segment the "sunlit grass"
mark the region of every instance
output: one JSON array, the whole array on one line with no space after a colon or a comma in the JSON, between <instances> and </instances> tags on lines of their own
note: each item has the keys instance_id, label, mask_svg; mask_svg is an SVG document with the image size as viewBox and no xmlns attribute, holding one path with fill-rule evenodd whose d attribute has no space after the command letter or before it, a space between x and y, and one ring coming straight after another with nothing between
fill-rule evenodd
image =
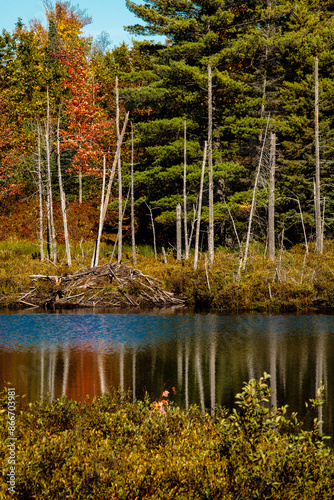
<instances>
[{"instance_id":1,"label":"sunlit grass","mask_svg":"<svg viewBox=\"0 0 334 500\"><path fill-rule=\"evenodd\" d=\"M264 249L255 244L250 247L248 261L245 271L240 271L239 254L223 248L216 251L213 265L209 268L206 254L199 254L198 269L194 270L194 258L192 252L188 260L177 261L172 251L167 252L167 265L160 251L155 259L153 248L146 245L136 247L137 261L136 267L145 274L158 278L171 291L188 299L188 303L197 307L214 308L223 312L260 310L267 311L305 311L322 304L330 308L334 307L334 242L326 241L323 255L316 255L314 245L310 245L308 255L303 245L296 246L289 250L277 251L275 262L270 262L264 253ZM30 276L35 274L58 275L90 267L94 248L94 242L84 241L71 245L72 264L70 268L67 264L65 245L60 243L57 247L57 261L55 265L46 258L41 262L38 242L12 239L0 241L0 293L5 294L19 293L31 284ZM117 247L114 252L112 245L101 242L99 265L117 262ZM132 249L126 243L123 247L122 262L132 267Z\"/></svg>"}]
</instances>

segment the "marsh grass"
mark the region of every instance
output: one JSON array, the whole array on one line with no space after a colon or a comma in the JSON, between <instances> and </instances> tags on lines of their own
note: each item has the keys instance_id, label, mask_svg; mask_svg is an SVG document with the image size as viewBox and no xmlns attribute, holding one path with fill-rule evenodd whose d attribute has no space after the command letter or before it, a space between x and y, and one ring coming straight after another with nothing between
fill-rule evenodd
<instances>
[{"instance_id":1,"label":"marsh grass","mask_svg":"<svg viewBox=\"0 0 334 500\"><path fill-rule=\"evenodd\" d=\"M186 298L188 304L197 308L212 309L223 312L254 311L289 312L304 312L312 310L330 310L334 308L334 242L326 241L324 255L316 255L314 248L310 246L310 252L307 256L303 246L297 246L277 256L275 262L270 262L259 250L258 245L251 246L246 270L239 273L239 254L227 249L216 251L214 263L210 269L205 267L205 254L200 254L198 270L193 270L193 254L186 260L177 261L173 255L169 252L167 264L163 263L163 256L159 253L156 260L152 248L145 246L137 248L137 268L146 274L158 278L168 290ZM0 241L0 291L3 305L8 297L24 291L31 283L30 274L60 275L90 266L94 244L90 242L78 242L71 246L73 264L70 270L67 265L64 245L58 245L58 260L56 265L46 260L40 262L38 245L30 241L12 239ZM102 242L99 265L110 263L113 246ZM130 247L124 246L123 261L126 265L132 266L132 252ZM113 263L118 258L115 252Z\"/></svg>"}]
</instances>

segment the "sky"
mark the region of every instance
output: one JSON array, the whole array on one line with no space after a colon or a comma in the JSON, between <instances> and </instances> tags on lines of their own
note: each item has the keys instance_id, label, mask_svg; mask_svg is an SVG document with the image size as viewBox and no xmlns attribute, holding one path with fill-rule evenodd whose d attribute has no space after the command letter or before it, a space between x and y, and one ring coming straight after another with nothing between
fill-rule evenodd
<instances>
[{"instance_id":1,"label":"sky","mask_svg":"<svg viewBox=\"0 0 334 500\"><path fill-rule=\"evenodd\" d=\"M85 27L84 35L91 35L95 38L103 31L108 32L113 46L124 42L130 46L133 36L123 30L123 25L141 24L139 19L134 16L126 7L125 0L72 0L71 4L75 6L78 5L81 10L85 10L87 15L92 16L92 23ZM0 33L3 28L12 33L19 16L22 18L23 23L29 26L29 21L34 18L39 19L45 26L45 11L42 0L0 0ZM145 3L139 1L136 3ZM143 39L137 37L134 39Z\"/></svg>"}]
</instances>

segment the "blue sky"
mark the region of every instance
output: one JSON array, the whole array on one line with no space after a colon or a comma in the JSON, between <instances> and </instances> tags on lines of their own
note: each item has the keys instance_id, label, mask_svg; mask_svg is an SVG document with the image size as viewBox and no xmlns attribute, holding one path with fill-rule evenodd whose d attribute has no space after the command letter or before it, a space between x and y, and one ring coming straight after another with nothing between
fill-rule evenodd
<instances>
[{"instance_id":1,"label":"blue sky","mask_svg":"<svg viewBox=\"0 0 334 500\"><path fill-rule=\"evenodd\" d=\"M132 35L124 31L123 25L140 24L140 20L133 15L126 7L125 0L72 0L71 5L79 5L80 9L86 10L87 14L93 18L93 22L85 28L85 34L94 36L94 38L103 31L109 33L113 45L118 45L123 41L131 46ZM28 25L31 18L36 18L45 23L45 15L42 0L0 0L0 33L4 27L10 33L14 28L18 18L21 17L23 22Z\"/></svg>"}]
</instances>

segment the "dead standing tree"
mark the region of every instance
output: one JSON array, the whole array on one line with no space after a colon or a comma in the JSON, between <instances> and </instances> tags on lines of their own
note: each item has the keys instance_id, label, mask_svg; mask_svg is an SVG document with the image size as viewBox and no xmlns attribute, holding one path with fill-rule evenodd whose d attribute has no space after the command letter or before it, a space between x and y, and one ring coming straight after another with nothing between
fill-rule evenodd
<instances>
[{"instance_id":1,"label":"dead standing tree","mask_svg":"<svg viewBox=\"0 0 334 500\"><path fill-rule=\"evenodd\" d=\"M135 266L137 263L136 251L135 240L135 230L134 207L134 143L133 128L133 124L131 121L131 227L132 253L133 265Z\"/></svg>"},{"instance_id":2,"label":"dead standing tree","mask_svg":"<svg viewBox=\"0 0 334 500\"><path fill-rule=\"evenodd\" d=\"M199 246L200 224L201 220L202 200L203 192L204 178L206 162L207 150L207 142L205 142L202 167L201 173L200 186L198 206L197 222L196 231L195 241L194 264L194 268L196 271L198 263Z\"/></svg>"},{"instance_id":3,"label":"dead standing tree","mask_svg":"<svg viewBox=\"0 0 334 500\"><path fill-rule=\"evenodd\" d=\"M57 156L58 176L60 196L62 214L63 222L64 234L66 253L67 259L67 263L70 267L71 263L71 253L70 249L68 229L66 207L66 197L63 185L61 166L60 145L60 116L58 116L57 127Z\"/></svg>"},{"instance_id":4,"label":"dead standing tree","mask_svg":"<svg viewBox=\"0 0 334 500\"><path fill-rule=\"evenodd\" d=\"M210 63L208 66L208 164L209 186L209 217L208 240L208 251L209 269L213 263L214 259L214 223L213 190L213 172L212 149L212 106L212 68Z\"/></svg>"},{"instance_id":5,"label":"dead standing tree","mask_svg":"<svg viewBox=\"0 0 334 500\"><path fill-rule=\"evenodd\" d=\"M270 261L275 261L275 170L276 148L276 136L272 131L270 141L270 155L269 166L270 170L269 175L269 192L268 215L268 256Z\"/></svg>"},{"instance_id":6,"label":"dead standing tree","mask_svg":"<svg viewBox=\"0 0 334 500\"><path fill-rule=\"evenodd\" d=\"M254 184L252 200L251 208L249 218L248 229L246 241L245 250L242 263L242 270L245 270L248 256L249 244L250 242L251 230L253 218L255 208L257 188L260 174L262 161L266 140L269 124L269 116L268 116L266 129L261 150L259 161ZM238 273L240 275L240 267Z\"/></svg>"},{"instance_id":7,"label":"dead standing tree","mask_svg":"<svg viewBox=\"0 0 334 500\"><path fill-rule=\"evenodd\" d=\"M122 131L119 138L117 142L117 146L112 167L109 173L109 179L107 188L105 196L103 198L104 201L100 217L100 222L93 255L92 263L92 267L98 266L99 254L99 250L102 232L105 219L108 207L111 191L111 189L116 169L121 152L121 148L123 141L129 117L129 112L127 112L123 125Z\"/></svg>"},{"instance_id":8,"label":"dead standing tree","mask_svg":"<svg viewBox=\"0 0 334 500\"><path fill-rule=\"evenodd\" d=\"M46 150L47 172L47 213L48 229L47 231L48 235L47 239L48 257L54 263L56 263L57 259L56 236L54 223L53 206L52 184L51 167L51 126L50 109L49 88L47 85L47 111L45 129L45 144Z\"/></svg>"},{"instance_id":9,"label":"dead standing tree","mask_svg":"<svg viewBox=\"0 0 334 500\"><path fill-rule=\"evenodd\" d=\"M187 192L186 188L187 180L187 141L186 124L186 120L184 120L184 165L183 188L183 193L184 215L184 225L185 255L185 259L187 260L189 256L189 245L188 238L187 215Z\"/></svg>"},{"instance_id":10,"label":"dead standing tree","mask_svg":"<svg viewBox=\"0 0 334 500\"><path fill-rule=\"evenodd\" d=\"M122 175L121 158L119 155L118 162L118 187L119 209L118 232L118 263L120 263L122 259L122 241L123 219L123 213L122 190ZM119 123L120 115L119 96L119 92L118 79L117 76L115 81L116 101L116 121L117 141L120 137L120 130Z\"/></svg>"},{"instance_id":11,"label":"dead standing tree","mask_svg":"<svg viewBox=\"0 0 334 500\"><path fill-rule=\"evenodd\" d=\"M320 164L319 131L319 89L318 66L318 56L315 59L315 126L315 183L314 190L315 212L316 234L316 249L317 253L322 254L323 252L323 244L322 231L321 214L320 191Z\"/></svg>"}]
</instances>

